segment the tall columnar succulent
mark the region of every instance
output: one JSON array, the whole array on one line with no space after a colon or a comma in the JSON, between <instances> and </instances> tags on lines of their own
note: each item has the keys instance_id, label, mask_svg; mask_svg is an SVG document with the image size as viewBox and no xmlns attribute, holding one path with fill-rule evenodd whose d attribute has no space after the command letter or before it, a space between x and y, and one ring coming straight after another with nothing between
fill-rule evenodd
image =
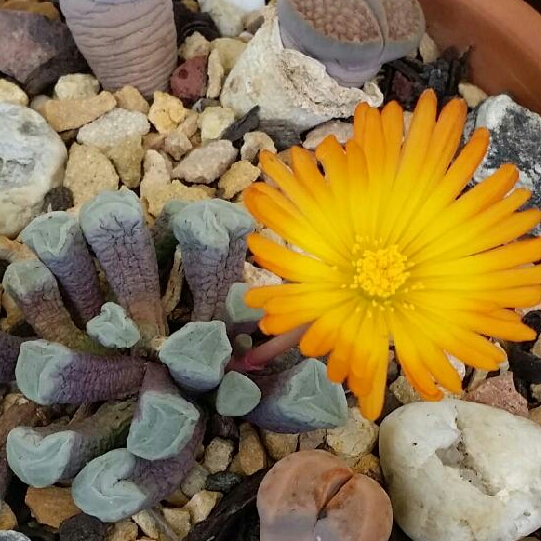
<instances>
[{"instance_id":1,"label":"tall columnar succulent","mask_svg":"<svg viewBox=\"0 0 541 541\"><path fill-rule=\"evenodd\" d=\"M281 38L285 46L296 49L305 54L321 61L326 67L329 74L344 86L359 86L377 73L383 63L405 56L416 49L424 32L425 22L422 10L417 0L342 0L338 2L330 0L277 0Z\"/></svg>"},{"instance_id":2,"label":"tall columnar succulent","mask_svg":"<svg viewBox=\"0 0 541 541\"><path fill-rule=\"evenodd\" d=\"M74 500L82 510L105 521L117 521L157 502L176 489L194 463L195 451L204 436L209 405L214 400L219 414L244 418L271 430L287 432L341 425L348 416L343 388L324 378L324 365L315 359L299 360L285 370L262 370L276 346L274 341L251 348L251 336L261 312L244 306L245 285L241 283L247 235L255 227L251 218L237 206L220 200L192 203L170 202L150 232L145 223L138 198L131 192L103 192L83 207L78 220L65 213L51 213L38 218L21 235L38 257L12 263L5 272L4 289L13 296L39 338L22 338L0 333L0 381L16 380L21 391L30 399L43 405L96 403L93 416L64 425L56 423L40 429L22 425L11 432L7 442L7 458L13 470L23 481L37 487L72 480ZM194 300L192 320L167 337L167 322L160 295L160 267L166 267L180 245L186 279ZM106 286L97 279L97 263L107 278Z\"/></svg>"}]
</instances>

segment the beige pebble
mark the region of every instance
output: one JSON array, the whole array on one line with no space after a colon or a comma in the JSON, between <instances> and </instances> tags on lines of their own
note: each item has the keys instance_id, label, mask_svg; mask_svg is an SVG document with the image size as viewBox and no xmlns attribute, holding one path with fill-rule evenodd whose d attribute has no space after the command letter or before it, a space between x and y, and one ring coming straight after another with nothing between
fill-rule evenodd
<instances>
[{"instance_id":1,"label":"beige pebble","mask_svg":"<svg viewBox=\"0 0 541 541\"><path fill-rule=\"evenodd\" d=\"M214 139L218 139L226 128L234 122L235 118L234 110L228 107L218 107L208 107L199 115L198 122L198 126L200 130L202 143L205 144L209 141Z\"/></svg>"},{"instance_id":2,"label":"beige pebble","mask_svg":"<svg viewBox=\"0 0 541 541\"><path fill-rule=\"evenodd\" d=\"M330 135L334 135L340 144L344 145L347 141L353 137L353 125L354 124L340 121L329 121L318 126L308 133L302 145L305 149L313 150L327 137Z\"/></svg>"},{"instance_id":3,"label":"beige pebble","mask_svg":"<svg viewBox=\"0 0 541 541\"><path fill-rule=\"evenodd\" d=\"M189 511L193 523L196 524L206 519L214 507L215 507L222 497L222 493L204 490L203 490L193 496L184 508Z\"/></svg>"},{"instance_id":4,"label":"beige pebble","mask_svg":"<svg viewBox=\"0 0 541 541\"><path fill-rule=\"evenodd\" d=\"M344 426L327 430L326 442L338 456L353 457L357 457L371 452L377 441L379 431L379 427L373 422L362 417L358 407L356 406L349 408L348 419Z\"/></svg>"},{"instance_id":5,"label":"beige pebble","mask_svg":"<svg viewBox=\"0 0 541 541\"><path fill-rule=\"evenodd\" d=\"M76 515L82 512L76 506L72 498L70 488L54 487L39 488L29 487L25 497L25 502L37 522L57 529L63 521Z\"/></svg>"},{"instance_id":6,"label":"beige pebble","mask_svg":"<svg viewBox=\"0 0 541 541\"><path fill-rule=\"evenodd\" d=\"M260 150L265 149L274 153L276 150L273 139L265 133L260 131L253 131L245 134L243 140L243 144L241 148L241 159L252 162L257 158Z\"/></svg>"},{"instance_id":7,"label":"beige pebble","mask_svg":"<svg viewBox=\"0 0 541 541\"><path fill-rule=\"evenodd\" d=\"M422 400L422 399L415 389L413 388L405 376L401 375L389 386L389 388L398 401L402 404L408 404L414 402L418 402Z\"/></svg>"},{"instance_id":8,"label":"beige pebble","mask_svg":"<svg viewBox=\"0 0 541 541\"><path fill-rule=\"evenodd\" d=\"M44 95L37 95L31 101L29 106L40 114L45 118L46 118L45 108L47 103L52 99L48 96Z\"/></svg>"},{"instance_id":9,"label":"beige pebble","mask_svg":"<svg viewBox=\"0 0 541 541\"><path fill-rule=\"evenodd\" d=\"M421 39L419 46L419 52L424 63L431 63L435 61L440 55L439 49L433 39L426 32Z\"/></svg>"},{"instance_id":10,"label":"beige pebble","mask_svg":"<svg viewBox=\"0 0 541 541\"><path fill-rule=\"evenodd\" d=\"M184 508L164 508L163 511L164 516L167 522L177 536L178 535L182 540L189 532L192 525L192 519L189 510Z\"/></svg>"},{"instance_id":11,"label":"beige pebble","mask_svg":"<svg viewBox=\"0 0 541 541\"><path fill-rule=\"evenodd\" d=\"M197 31L195 31L185 39L179 49L178 53L180 57L186 60L199 56L208 56L210 52L211 44L202 34Z\"/></svg>"},{"instance_id":12,"label":"beige pebble","mask_svg":"<svg viewBox=\"0 0 541 541\"><path fill-rule=\"evenodd\" d=\"M250 475L266 467L267 463L267 459L265 449L262 444L257 432L252 426L247 423L243 423L240 427L239 454L241 467L246 475Z\"/></svg>"},{"instance_id":13,"label":"beige pebble","mask_svg":"<svg viewBox=\"0 0 541 541\"><path fill-rule=\"evenodd\" d=\"M15 515L9 505L5 502L0 502L0 530L13 530L17 525L17 519Z\"/></svg>"},{"instance_id":14,"label":"beige pebble","mask_svg":"<svg viewBox=\"0 0 541 541\"><path fill-rule=\"evenodd\" d=\"M233 458L230 465L228 469L228 471L241 475L245 475L245 473L241 465L240 460L240 455L238 452Z\"/></svg>"},{"instance_id":15,"label":"beige pebble","mask_svg":"<svg viewBox=\"0 0 541 541\"><path fill-rule=\"evenodd\" d=\"M198 129L199 121L199 113L188 108L185 119L181 122L177 128L180 131L185 134L188 138L192 138L196 133Z\"/></svg>"},{"instance_id":16,"label":"beige pebble","mask_svg":"<svg viewBox=\"0 0 541 541\"><path fill-rule=\"evenodd\" d=\"M163 144L163 148L174 160L179 161L187 152L193 148L192 144L188 136L178 127L168 134L165 139Z\"/></svg>"},{"instance_id":17,"label":"beige pebble","mask_svg":"<svg viewBox=\"0 0 541 541\"><path fill-rule=\"evenodd\" d=\"M154 100L148 113L148 119L154 126L159 133L163 134L167 134L174 130L183 121L186 116L186 111L180 99L164 92L156 91L154 94Z\"/></svg>"},{"instance_id":18,"label":"beige pebble","mask_svg":"<svg viewBox=\"0 0 541 541\"><path fill-rule=\"evenodd\" d=\"M172 506L179 508L184 506L188 502L190 498L184 494L180 488L179 488L164 499L165 502Z\"/></svg>"},{"instance_id":19,"label":"beige pebble","mask_svg":"<svg viewBox=\"0 0 541 541\"><path fill-rule=\"evenodd\" d=\"M27 106L29 102L28 96L26 94L19 86L12 82L8 81L4 79L0 79L0 102L6 102L11 104L23 106Z\"/></svg>"},{"instance_id":20,"label":"beige pebble","mask_svg":"<svg viewBox=\"0 0 541 541\"><path fill-rule=\"evenodd\" d=\"M198 463L196 463L188 473L181 483L181 490L190 498L204 489L209 472L205 467Z\"/></svg>"},{"instance_id":21,"label":"beige pebble","mask_svg":"<svg viewBox=\"0 0 541 541\"><path fill-rule=\"evenodd\" d=\"M148 103L136 87L131 85L127 85L114 93L114 96L117 102L118 107L128 110L140 112L146 115L148 114L150 107Z\"/></svg>"},{"instance_id":22,"label":"beige pebble","mask_svg":"<svg viewBox=\"0 0 541 541\"><path fill-rule=\"evenodd\" d=\"M246 161L242 160L232 164L232 165L221 177L218 184L218 187L223 190L223 198L229 200L233 198L237 194L249 186L258 179L261 173L259 168Z\"/></svg>"},{"instance_id":23,"label":"beige pebble","mask_svg":"<svg viewBox=\"0 0 541 541\"><path fill-rule=\"evenodd\" d=\"M208 80L206 98L216 98L220 96L220 94L225 73L224 69L222 65L219 51L215 48L210 54L208 60L207 71Z\"/></svg>"},{"instance_id":24,"label":"beige pebble","mask_svg":"<svg viewBox=\"0 0 541 541\"><path fill-rule=\"evenodd\" d=\"M269 455L272 459L277 461L296 451L298 446L299 436L298 434L289 434L277 433L264 429L260 430L261 439Z\"/></svg>"},{"instance_id":25,"label":"beige pebble","mask_svg":"<svg viewBox=\"0 0 541 541\"><path fill-rule=\"evenodd\" d=\"M115 190L118 188L119 178L112 163L98 148L92 146L82 145L74 143L70 150L63 185L72 190L74 198L74 204L77 205L91 199L103 190Z\"/></svg>"},{"instance_id":26,"label":"beige pebble","mask_svg":"<svg viewBox=\"0 0 541 541\"><path fill-rule=\"evenodd\" d=\"M467 104L471 108L475 108L489 96L482 90L482 89L475 85L471 83L465 82L460 82L458 88L459 94L463 97Z\"/></svg>"},{"instance_id":27,"label":"beige pebble","mask_svg":"<svg viewBox=\"0 0 541 541\"><path fill-rule=\"evenodd\" d=\"M104 114L116 107L116 101L113 95L107 91L103 91L99 95L81 99L74 99L50 100L45 105L45 118L55 131L60 132L72 129L78 128L95 120Z\"/></svg>"},{"instance_id":28,"label":"beige pebble","mask_svg":"<svg viewBox=\"0 0 541 541\"><path fill-rule=\"evenodd\" d=\"M312 450L316 449L325 443L327 433L327 429L316 429L299 435L299 450Z\"/></svg>"},{"instance_id":29,"label":"beige pebble","mask_svg":"<svg viewBox=\"0 0 541 541\"><path fill-rule=\"evenodd\" d=\"M138 135L134 136L128 137L116 146L106 149L105 154L113 163L122 183L129 188L137 188L141 180L141 164L145 154L142 144L142 137Z\"/></svg>"},{"instance_id":30,"label":"beige pebble","mask_svg":"<svg viewBox=\"0 0 541 541\"><path fill-rule=\"evenodd\" d=\"M371 454L364 454L350 466L355 473L364 474L378 482L383 484L383 476L380 464L379 458Z\"/></svg>"},{"instance_id":31,"label":"beige pebble","mask_svg":"<svg viewBox=\"0 0 541 541\"><path fill-rule=\"evenodd\" d=\"M231 462L235 447L234 443L232 441L218 437L215 437L207 446L205 452L203 464L208 470L211 473L221 472L227 470Z\"/></svg>"},{"instance_id":32,"label":"beige pebble","mask_svg":"<svg viewBox=\"0 0 541 541\"><path fill-rule=\"evenodd\" d=\"M75 73L73 74L68 74L60 77L55 86L53 92L53 98L62 100L67 99L73 99L75 100L89 98L98 95L100 88L99 82L92 74Z\"/></svg>"},{"instance_id":33,"label":"beige pebble","mask_svg":"<svg viewBox=\"0 0 541 541\"><path fill-rule=\"evenodd\" d=\"M115 523L108 536L108 541L134 541L137 539L138 531L138 525L131 521L124 521Z\"/></svg>"},{"instance_id":34,"label":"beige pebble","mask_svg":"<svg viewBox=\"0 0 541 541\"><path fill-rule=\"evenodd\" d=\"M153 512L150 510L143 510L138 513L132 516L132 520L136 523L143 532L147 536L152 539L158 540L160 536L160 528L158 522L157 522Z\"/></svg>"},{"instance_id":35,"label":"beige pebble","mask_svg":"<svg viewBox=\"0 0 541 541\"><path fill-rule=\"evenodd\" d=\"M146 151L151 149L154 150L160 150L164 147L166 138L167 139L168 135L152 132L143 136L142 141L143 139L143 149Z\"/></svg>"},{"instance_id":36,"label":"beige pebble","mask_svg":"<svg viewBox=\"0 0 541 541\"><path fill-rule=\"evenodd\" d=\"M232 70L238 58L246 48L246 43L238 39L226 37L218 38L210 43L211 51L218 50L221 65L224 71L224 75L226 75Z\"/></svg>"},{"instance_id":37,"label":"beige pebble","mask_svg":"<svg viewBox=\"0 0 541 541\"><path fill-rule=\"evenodd\" d=\"M282 280L280 277L268 270L257 267L248 262L244 262L244 269L243 280L252 287L267 285L281 284Z\"/></svg>"}]
</instances>

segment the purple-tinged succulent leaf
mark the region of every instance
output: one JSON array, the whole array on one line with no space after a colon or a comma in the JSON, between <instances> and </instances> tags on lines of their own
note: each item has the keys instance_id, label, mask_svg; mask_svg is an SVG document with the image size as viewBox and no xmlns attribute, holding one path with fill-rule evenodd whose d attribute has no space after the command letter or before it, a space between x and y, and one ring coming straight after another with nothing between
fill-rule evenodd
<instances>
[{"instance_id":1,"label":"purple-tinged succulent leaf","mask_svg":"<svg viewBox=\"0 0 541 541\"><path fill-rule=\"evenodd\" d=\"M130 348L136 344L141 338L139 330L134 322L128 316L124 308L112 302L108 302L102 305L100 313L87 323L87 333L105 347L110 348Z\"/></svg>"},{"instance_id":2,"label":"purple-tinged succulent leaf","mask_svg":"<svg viewBox=\"0 0 541 541\"><path fill-rule=\"evenodd\" d=\"M194 430L201 415L196 406L182 397L178 389L173 382L165 366L151 362L147 367L140 392L136 413L130 428L127 440L127 449L133 455L149 460L160 460L175 457L192 438Z\"/></svg>"},{"instance_id":3,"label":"purple-tinged succulent leaf","mask_svg":"<svg viewBox=\"0 0 541 541\"><path fill-rule=\"evenodd\" d=\"M265 376L250 376L262 391L262 399L258 406L246 416L250 422L271 431L285 433L299 433L321 428L332 428L344 425L347 421L348 411L346 398L342 386L329 381L326 375L326 368L325 364L315 359L306 359L295 366L276 374Z\"/></svg>"},{"instance_id":4,"label":"purple-tinged succulent leaf","mask_svg":"<svg viewBox=\"0 0 541 541\"><path fill-rule=\"evenodd\" d=\"M173 221L173 229L181 249L186 279L194 299L193 321L208 321L222 318L225 300L230 287L233 283L242 281L244 263L247 249L246 242L246 235L254 229L255 223L248 213L235 205L218 199L190 203L176 215Z\"/></svg>"},{"instance_id":5,"label":"purple-tinged succulent leaf","mask_svg":"<svg viewBox=\"0 0 541 541\"><path fill-rule=\"evenodd\" d=\"M203 439L205 428L205 417L201 416L196 426L191 439L184 447L177 456L169 459L150 461L136 457L124 449L113 450L91 461L75 478L72 487L73 498L77 506L88 514L95 516L104 522L115 522L128 517L143 509L152 507L175 490L195 463L195 454Z\"/></svg>"},{"instance_id":6,"label":"purple-tinged succulent leaf","mask_svg":"<svg viewBox=\"0 0 541 541\"><path fill-rule=\"evenodd\" d=\"M172 224L174 218L188 203L177 200L170 200L164 206L160 214L156 220L151 230L159 270L160 284L164 287L170 270L174 255L178 242L174 234Z\"/></svg>"},{"instance_id":7,"label":"purple-tinged succulent leaf","mask_svg":"<svg viewBox=\"0 0 541 541\"><path fill-rule=\"evenodd\" d=\"M57 279L70 306L74 312L75 319L84 324L98 314L103 301L96 269L80 227L74 216L62 211L56 211L35 218L21 233L21 240L32 249L45 264Z\"/></svg>"},{"instance_id":8,"label":"purple-tinged succulent leaf","mask_svg":"<svg viewBox=\"0 0 541 541\"><path fill-rule=\"evenodd\" d=\"M258 322L264 316L264 311L260 309L254 309L247 306L244 299L250 285L243 283L235 283L230 286L225 302L225 307L224 320L226 324L229 336L235 336L239 334L252 334L257 328Z\"/></svg>"},{"instance_id":9,"label":"purple-tinged succulent leaf","mask_svg":"<svg viewBox=\"0 0 541 541\"><path fill-rule=\"evenodd\" d=\"M6 450L9 466L22 481L33 487L43 487L71 479L92 459L114 448L125 444L128 431L135 408L133 401L102 405L95 414L81 421L68 425L51 425L41 428L34 428L22 426L14 429L8 434Z\"/></svg>"},{"instance_id":10,"label":"purple-tinged succulent leaf","mask_svg":"<svg viewBox=\"0 0 541 541\"><path fill-rule=\"evenodd\" d=\"M22 311L27 321L34 329L39 336L47 340L58 342L68 347L84 350L100 352L105 351L102 347L94 342L84 332L77 328L70 315L63 303L57 281L49 269L38 258L13 262L9 265L3 277L3 287L12 298Z\"/></svg>"},{"instance_id":11,"label":"purple-tinged succulent leaf","mask_svg":"<svg viewBox=\"0 0 541 541\"><path fill-rule=\"evenodd\" d=\"M62 345L44 340L35 340L22 343L15 373L18 386L26 397L40 404L49 404L60 403L79 404L123 398L138 391L143 379L145 364L141 359L134 357L111 357L95 355L80 351L72 350Z\"/></svg>"},{"instance_id":12,"label":"purple-tinged succulent leaf","mask_svg":"<svg viewBox=\"0 0 541 541\"><path fill-rule=\"evenodd\" d=\"M422 10L417 0L343 0L339 3L325 0L278 0L277 8L281 37L285 47L295 49L322 62L325 66L329 75L345 86L360 86L375 75L383 63L405 56L416 49L424 32L425 22Z\"/></svg>"},{"instance_id":13,"label":"purple-tinged succulent leaf","mask_svg":"<svg viewBox=\"0 0 541 541\"><path fill-rule=\"evenodd\" d=\"M251 379L244 375L234 371L230 371L223 378L218 389L216 399L216 408L219 414L223 416L242 416L246 415L258 405L261 399L261 392L259 388Z\"/></svg>"},{"instance_id":14,"label":"purple-tinged succulent leaf","mask_svg":"<svg viewBox=\"0 0 541 541\"><path fill-rule=\"evenodd\" d=\"M202 392L208 391L217 387L224 376L224 369L231 357L232 349L227 336L225 324L220 321L211 321L209 322L190 322L166 339L159 351L159 358L168 368L171 375L180 387L189 391Z\"/></svg>"},{"instance_id":15,"label":"purple-tinged succulent leaf","mask_svg":"<svg viewBox=\"0 0 541 541\"><path fill-rule=\"evenodd\" d=\"M257 497L257 506L261 522L260 541L312 541L316 539L323 541L388 541L393 523L393 514L389 497L377 482L364 475L356 474L340 459L323 450L307 450L291 454L277 462L266 474L260 485Z\"/></svg>"},{"instance_id":16,"label":"purple-tinged succulent leaf","mask_svg":"<svg viewBox=\"0 0 541 541\"><path fill-rule=\"evenodd\" d=\"M8 383L15 380L15 368L19 354L20 347L23 342L34 339L35 338L24 338L12 335L0 330L0 383Z\"/></svg>"},{"instance_id":17,"label":"purple-tinged succulent leaf","mask_svg":"<svg viewBox=\"0 0 541 541\"><path fill-rule=\"evenodd\" d=\"M118 302L128 313L138 326L145 341L151 341L154 337L166 335L166 324L164 311L161 303L158 270L154 248L150 232L146 226L139 200L133 192L127 190L115 192L104 191L83 206L80 213L80 223L87 241L96 255L105 273Z\"/></svg>"}]
</instances>

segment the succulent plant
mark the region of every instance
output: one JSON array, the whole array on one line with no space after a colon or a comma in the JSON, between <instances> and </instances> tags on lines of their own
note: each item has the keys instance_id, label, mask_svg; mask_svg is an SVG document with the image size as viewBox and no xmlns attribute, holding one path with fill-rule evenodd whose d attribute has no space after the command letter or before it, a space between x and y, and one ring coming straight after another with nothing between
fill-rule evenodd
<instances>
[{"instance_id":1,"label":"succulent plant","mask_svg":"<svg viewBox=\"0 0 541 541\"><path fill-rule=\"evenodd\" d=\"M237 205L216 200L188 204L169 202L151 230L146 225L138 198L132 191L103 192L82 207L78 220L64 212L53 212L35 219L21 235L39 258L14 261L5 272L3 287L14 299L39 338L21 338L0 332L0 379L5 382L14 380L27 398L43 405L92 404L92 416L38 428L21 425L10 432L7 444L7 461L23 481L37 487L73 480L74 501L84 511L105 521L117 521L157 502L176 489L195 461L194 454L204 435L209 407L225 416L242 417L271 430L289 432L341 425L348 418L344 390L325 379L323 362L296 358L285 367L269 365L278 343L280 353L291 336L277 337L252 349L251 335L262 312L244 306L245 284L241 283L246 251L246 235L255 228L253 220ZM161 299L159 265L167 267L179 244L186 278L194 300L192 320L168 336L168 323ZM102 270L108 283L97 279L96 267Z\"/></svg>"},{"instance_id":2,"label":"succulent plant","mask_svg":"<svg viewBox=\"0 0 541 541\"><path fill-rule=\"evenodd\" d=\"M416 49L424 32L425 22L422 10L417 0L344 0L337 2L322 0L277 0L277 10L282 41L286 47L295 49L322 62L325 66L329 75L345 86L359 86L377 73L383 63L405 56Z\"/></svg>"}]
</instances>

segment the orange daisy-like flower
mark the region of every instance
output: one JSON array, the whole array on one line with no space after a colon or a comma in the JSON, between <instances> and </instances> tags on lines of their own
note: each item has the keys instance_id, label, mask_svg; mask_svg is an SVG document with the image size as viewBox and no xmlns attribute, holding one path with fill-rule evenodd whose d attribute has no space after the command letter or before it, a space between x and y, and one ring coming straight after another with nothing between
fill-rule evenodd
<instances>
[{"instance_id":1,"label":"orange daisy-like flower","mask_svg":"<svg viewBox=\"0 0 541 541\"><path fill-rule=\"evenodd\" d=\"M437 98L431 90L420 97L405 140L402 108L393 101L380 111L361 103L354 116L354 136L343 148L333 136L328 137L312 152L297 147L291 148L291 169L270 152L261 152L261 168L277 184L278 190L260 181L244 191L244 201L251 214L301 251L294 251L254 233L247 240L257 262L290 283L250 289L245 300L250 307L265 309L260 325L265 334L280 335L308 323L299 345L304 356L328 356L327 373L332 382L346 382L358 398L364 417L375 420L381 412L387 371L389 340L393 341L397 357L409 381L425 399L437 400L442 397L440 386L458 394L462 383L446 352L475 367L492 371L505 359L505 353L485 336L515 341L535 339L535 332L524 324L513 308L532 306L541 300L541 268L530 264L541 259L541 238L515 240L541 221L541 210L516 211L532 196L525 188L512 189L519 178L516 167L507 163L482 182L461 195L488 148L489 134L485 128L478 129L456 158L468 108L460 98L448 102L437 119Z\"/></svg>"}]
</instances>

